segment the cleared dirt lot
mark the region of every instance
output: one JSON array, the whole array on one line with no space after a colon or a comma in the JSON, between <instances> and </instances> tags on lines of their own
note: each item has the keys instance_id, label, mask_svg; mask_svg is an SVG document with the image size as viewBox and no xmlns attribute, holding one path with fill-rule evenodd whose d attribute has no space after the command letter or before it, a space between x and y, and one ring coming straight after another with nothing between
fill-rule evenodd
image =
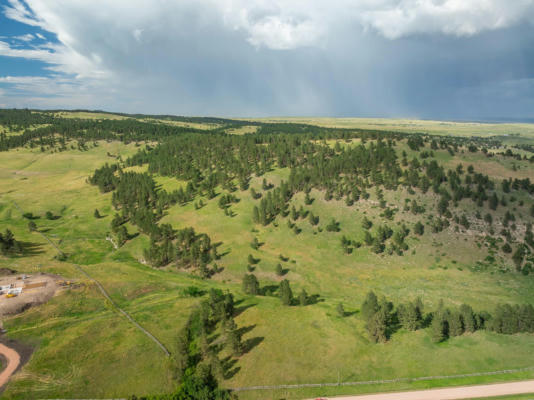
<instances>
[{"instance_id":1,"label":"cleared dirt lot","mask_svg":"<svg viewBox=\"0 0 534 400\"><path fill-rule=\"evenodd\" d=\"M58 283L61 278L53 276L41 274L33 275L28 275L12 274L8 275L0 276L0 286L12 286L13 289L22 288L22 292L16 296L10 298L3 294L0 295L0 322L3 316L19 313L34 305L42 304L52 298L56 292L61 287Z\"/></svg>"}]
</instances>

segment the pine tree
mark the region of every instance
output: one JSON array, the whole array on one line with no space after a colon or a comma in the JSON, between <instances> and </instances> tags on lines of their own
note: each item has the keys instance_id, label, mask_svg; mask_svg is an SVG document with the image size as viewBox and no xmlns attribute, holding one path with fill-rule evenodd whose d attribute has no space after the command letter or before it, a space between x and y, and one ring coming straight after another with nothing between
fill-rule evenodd
<instances>
[{"instance_id":1,"label":"pine tree","mask_svg":"<svg viewBox=\"0 0 534 400\"><path fill-rule=\"evenodd\" d=\"M125 225L121 225L118 229L117 233L118 245L120 247L128 240L129 236L127 229Z\"/></svg>"},{"instance_id":2,"label":"pine tree","mask_svg":"<svg viewBox=\"0 0 534 400\"><path fill-rule=\"evenodd\" d=\"M375 238L373 242L372 249L372 250L375 254L379 254L383 252L385 247L383 243L377 238Z\"/></svg>"},{"instance_id":3,"label":"pine tree","mask_svg":"<svg viewBox=\"0 0 534 400\"><path fill-rule=\"evenodd\" d=\"M299 304L302 306L306 306L308 303L308 297L307 293L303 288L299 295Z\"/></svg>"},{"instance_id":4,"label":"pine tree","mask_svg":"<svg viewBox=\"0 0 534 400\"><path fill-rule=\"evenodd\" d=\"M499 202L499 201L495 192L494 192L492 196L490 197L489 202L489 206L491 210L496 210L498 206Z\"/></svg>"},{"instance_id":5,"label":"pine tree","mask_svg":"<svg viewBox=\"0 0 534 400\"><path fill-rule=\"evenodd\" d=\"M243 292L247 294L254 295L260 294L259 293L259 283L255 275L253 274L247 274L243 277L242 288Z\"/></svg>"},{"instance_id":6,"label":"pine tree","mask_svg":"<svg viewBox=\"0 0 534 400\"><path fill-rule=\"evenodd\" d=\"M228 328L226 334L226 344L228 348L232 353L235 356L240 356L242 353L242 346L241 339L239 335L234 321L234 327Z\"/></svg>"},{"instance_id":7,"label":"pine tree","mask_svg":"<svg viewBox=\"0 0 534 400\"><path fill-rule=\"evenodd\" d=\"M28 223L28 230L31 232L33 232L37 230L37 227L34 221L32 220L31 219Z\"/></svg>"},{"instance_id":8,"label":"pine tree","mask_svg":"<svg viewBox=\"0 0 534 400\"><path fill-rule=\"evenodd\" d=\"M476 329L476 323L474 314L472 309L469 305L465 304L460 305L460 312L465 332L473 333Z\"/></svg>"},{"instance_id":9,"label":"pine tree","mask_svg":"<svg viewBox=\"0 0 534 400\"><path fill-rule=\"evenodd\" d=\"M21 246L15 238L11 230L7 229L3 235L0 232L0 252L5 255L22 252Z\"/></svg>"},{"instance_id":10,"label":"pine tree","mask_svg":"<svg viewBox=\"0 0 534 400\"><path fill-rule=\"evenodd\" d=\"M345 311L343 304L340 301L336 307L336 311L339 316L341 317L345 317L346 314Z\"/></svg>"},{"instance_id":11,"label":"pine tree","mask_svg":"<svg viewBox=\"0 0 534 400\"><path fill-rule=\"evenodd\" d=\"M364 240L365 244L369 246L373 244L374 242L374 240L372 236L369 232L370 231L365 231L364 236Z\"/></svg>"},{"instance_id":12,"label":"pine tree","mask_svg":"<svg viewBox=\"0 0 534 400\"><path fill-rule=\"evenodd\" d=\"M464 331L463 325L460 313L456 310L453 310L448 313L447 314L447 319L448 331L449 335L453 337L462 335Z\"/></svg>"},{"instance_id":13,"label":"pine tree","mask_svg":"<svg viewBox=\"0 0 534 400\"><path fill-rule=\"evenodd\" d=\"M367 327L368 332L371 340L375 342L386 342L387 338L387 316L385 310L381 309L371 316L368 322Z\"/></svg>"},{"instance_id":14,"label":"pine tree","mask_svg":"<svg viewBox=\"0 0 534 400\"><path fill-rule=\"evenodd\" d=\"M441 342L447 338L447 322L445 316L445 311L443 308L443 303L441 300L437 311L434 312L431 325L431 336L433 342L437 343Z\"/></svg>"},{"instance_id":15,"label":"pine tree","mask_svg":"<svg viewBox=\"0 0 534 400\"><path fill-rule=\"evenodd\" d=\"M101 216L98 209L95 209L94 212L94 218L98 219L102 217Z\"/></svg>"},{"instance_id":16,"label":"pine tree","mask_svg":"<svg viewBox=\"0 0 534 400\"><path fill-rule=\"evenodd\" d=\"M377 297L373 291L369 291L371 292L368 292L364 301L361 308L361 313L363 317L365 320L369 320L371 316L375 314L378 310L379 308L378 301Z\"/></svg>"},{"instance_id":17,"label":"pine tree","mask_svg":"<svg viewBox=\"0 0 534 400\"><path fill-rule=\"evenodd\" d=\"M295 205L293 205L290 210L290 218L294 221L296 221L299 217L298 213L294 206Z\"/></svg>"},{"instance_id":18,"label":"pine tree","mask_svg":"<svg viewBox=\"0 0 534 400\"><path fill-rule=\"evenodd\" d=\"M444 215L448 209L449 202L445 197L441 197L440 201L438 203L438 207L437 207L439 215Z\"/></svg>"},{"instance_id":19,"label":"pine tree","mask_svg":"<svg viewBox=\"0 0 534 400\"><path fill-rule=\"evenodd\" d=\"M286 278L280 283L279 292L279 296L281 300L282 304L287 306L291 305L293 297L289 282Z\"/></svg>"},{"instance_id":20,"label":"pine tree","mask_svg":"<svg viewBox=\"0 0 534 400\"><path fill-rule=\"evenodd\" d=\"M424 225L422 223L418 221L414 226L414 233L420 236L424 234Z\"/></svg>"},{"instance_id":21,"label":"pine tree","mask_svg":"<svg viewBox=\"0 0 534 400\"><path fill-rule=\"evenodd\" d=\"M258 237L254 237L251 243L251 248L255 249L253 250L258 250L258 249L260 246L260 244L257 238Z\"/></svg>"},{"instance_id":22,"label":"pine tree","mask_svg":"<svg viewBox=\"0 0 534 400\"><path fill-rule=\"evenodd\" d=\"M410 302L406 304L399 307L398 312L399 319L403 327L408 330L413 331L417 329L419 325L419 317L417 309L415 304Z\"/></svg>"},{"instance_id":23,"label":"pine tree","mask_svg":"<svg viewBox=\"0 0 534 400\"><path fill-rule=\"evenodd\" d=\"M329 232L339 232L340 230L338 221L337 223L333 217L330 222L326 227L326 231Z\"/></svg>"},{"instance_id":24,"label":"pine tree","mask_svg":"<svg viewBox=\"0 0 534 400\"><path fill-rule=\"evenodd\" d=\"M259 210L257 206L254 206L253 209L253 214L252 218L254 223L260 223L260 215Z\"/></svg>"}]
</instances>

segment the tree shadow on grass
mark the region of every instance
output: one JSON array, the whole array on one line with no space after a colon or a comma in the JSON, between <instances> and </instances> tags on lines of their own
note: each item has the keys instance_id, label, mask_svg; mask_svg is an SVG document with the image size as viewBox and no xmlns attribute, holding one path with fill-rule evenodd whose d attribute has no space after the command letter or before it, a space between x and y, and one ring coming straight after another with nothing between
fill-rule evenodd
<instances>
[{"instance_id":1,"label":"tree shadow on grass","mask_svg":"<svg viewBox=\"0 0 534 400\"><path fill-rule=\"evenodd\" d=\"M18 241L22 251L22 256L31 256L40 254L44 253L44 250L42 250L42 244L30 242L26 242Z\"/></svg>"},{"instance_id":2,"label":"tree shadow on grass","mask_svg":"<svg viewBox=\"0 0 534 400\"><path fill-rule=\"evenodd\" d=\"M249 308L253 307L257 304L247 304L240 307L236 307L234 310L233 316L236 317L243 313L245 311Z\"/></svg>"},{"instance_id":3,"label":"tree shadow on grass","mask_svg":"<svg viewBox=\"0 0 534 400\"><path fill-rule=\"evenodd\" d=\"M241 337L247 333L253 330L256 326L256 324L252 324L254 325L247 326L237 329L237 334Z\"/></svg>"},{"instance_id":4,"label":"tree shadow on grass","mask_svg":"<svg viewBox=\"0 0 534 400\"><path fill-rule=\"evenodd\" d=\"M325 300L318 294L314 294L307 297L307 304L310 305L316 304L320 302L324 302Z\"/></svg>"},{"instance_id":5,"label":"tree shadow on grass","mask_svg":"<svg viewBox=\"0 0 534 400\"><path fill-rule=\"evenodd\" d=\"M141 234L138 232L134 232L136 233L130 234L128 236L128 240L131 240L139 236Z\"/></svg>"},{"instance_id":6,"label":"tree shadow on grass","mask_svg":"<svg viewBox=\"0 0 534 400\"><path fill-rule=\"evenodd\" d=\"M279 285L264 285L260 290L261 295L265 296L269 296L274 294L279 288Z\"/></svg>"},{"instance_id":7,"label":"tree shadow on grass","mask_svg":"<svg viewBox=\"0 0 534 400\"><path fill-rule=\"evenodd\" d=\"M255 337L245 340L242 345L243 347L243 354L250 352L253 348L257 347L260 343L264 341L264 337L257 336L259 337Z\"/></svg>"},{"instance_id":8,"label":"tree shadow on grass","mask_svg":"<svg viewBox=\"0 0 534 400\"><path fill-rule=\"evenodd\" d=\"M289 268L282 268L281 273L280 277L281 276L283 276L287 274L290 270Z\"/></svg>"},{"instance_id":9,"label":"tree shadow on grass","mask_svg":"<svg viewBox=\"0 0 534 400\"><path fill-rule=\"evenodd\" d=\"M239 367L234 367L237 362L237 360L232 358L231 356L228 356L221 360L221 362L224 371L223 375L225 379L229 379L239 372L241 368Z\"/></svg>"},{"instance_id":10,"label":"tree shadow on grass","mask_svg":"<svg viewBox=\"0 0 534 400\"><path fill-rule=\"evenodd\" d=\"M251 265L255 265L259 263L262 260L259 258L254 258L254 257L250 255L248 259L248 260Z\"/></svg>"},{"instance_id":11,"label":"tree shadow on grass","mask_svg":"<svg viewBox=\"0 0 534 400\"><path fill-rule=\"evenodd\" d=\"M343 315L343 317L350 317L359 313L359 310L355 310L353 311L345 311Z\"/></svg>"}]
</instances>

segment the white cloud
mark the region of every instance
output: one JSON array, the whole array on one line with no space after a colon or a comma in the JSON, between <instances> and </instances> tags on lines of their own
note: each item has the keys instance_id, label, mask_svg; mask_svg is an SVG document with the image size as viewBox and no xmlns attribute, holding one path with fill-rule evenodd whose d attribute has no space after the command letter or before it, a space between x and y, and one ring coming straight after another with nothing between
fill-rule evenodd
<instances>
[{"instance_id":1,"label":"white cloud","mask_svg":"<svg viewBox=\"0 0 534 400\"><path fill-rule=\"evenodd\" d=\"M207 102L218 109L248 107L261 90L264 97L291 110L299 103L318 109L325 106L320 92L328 85L320 80L343 61L353 63L343 75L330 77L342 87L360 71L364 81L366 77L362 67L375 50L371 45L367 50L360 37L366 30L368 38L374 39L377 34L392 40L412 35L437 34L456 36L472 36L484 31L509 27L534 20L534 0L222 0L24 0L7 0L7 5L0 9L6 17L41 29L51 35L34 34L40 41L24 35L33 46L19 47L9 44L7 37L0 41L0 55L43 61L54 74L44 80L18 80L2 78L0 84L26 94L27 101L39 102L57 93L58 103L66 105L87 101L87 106L102 108L107 100L113 106L113 96L134 105L149 104L155 108L162 104L192 105L197 110L204 110ZM299 65L291 50L302 49L306 52L314 51L314 62L323 63L320 75L310 65L307 80L299 75L308 65ZM337 49L351 48L351 57L333 59L329 47ZM224 99L238 85L242 99L234 104ZM50 42L46 37L53 37L58 39Z\"/></svg>"},{"instance_id":2,"label":"white cloud","mask_svg":"<svg viewBox=\"0 0 534 400\"><path fill-rule=\"evenodd\" d=\"M7 18L9 18L25 24L35 26L39 23L35 20L35 16L18 0L8 0L9 6L4 6L4 12Z\"/></svg>"},{"instance_id":3,"label":"white cloud","mask_svg":"<svg viewBox=\"0 0 534 400\"><path fill-rule=\"evenodd\" d=\"M13 39L25 42L30 42L36 38L31 34L25 34L23 35L16 36L10 37Z\"/></svg>"},{"instance_id":4,"label":"white cloud","mask_svg":"<svg viewBox=\"0 0 534 400\"><path fill-rule=\"evenodd\" d=\"M451 34L459 36L476 34L483 31L504 28L525 21L531 21L534 14L534 2L529 0L391 0L381 1L378 5L362 7L361 12L361 19L364 24L375 29L390 39L417 33L436 33Z\"/></svg>"},{"instance_id":5,"label":"white cloud","mask_svg":"<svg viewBox=\"0 0 534 400\"><path fill-rule=\"evenodd\" d=\"M376 31L389 39L394 39L408 35L422 33L439 33L458 36L473 35L484 31L508 27L524 21L532 21L534 17L534 0L345 0L294 0L290 2L283 0L218 0L225 19L235 28L248 32L248 41L255 46L261 45L274 49L286 49L317 44L320 38L331 29L343 24L357 24Z\"/></svg>"},{"instance_id":6,"label":"white cloud","mask_svg":"<svg viewBox=\"0 0 534 400\"><path fill-rule=\"evenodd\" d=\"M317 40L322 34L321 30L313 21L307 20L299 22L291 18L284 18L276 16L267 16L261 20L246 26L249 35L248 42L257 47L264 46L276 50L285 50L292 49L303 46L309 46L317 44Z\"/></svg>"}]
</instances>

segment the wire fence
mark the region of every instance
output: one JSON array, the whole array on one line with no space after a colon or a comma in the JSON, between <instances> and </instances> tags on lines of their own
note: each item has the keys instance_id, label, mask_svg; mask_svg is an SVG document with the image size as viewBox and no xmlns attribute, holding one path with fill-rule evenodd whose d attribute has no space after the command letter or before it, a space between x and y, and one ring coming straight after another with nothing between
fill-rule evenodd
<instances>
[{"instance_id":1,"label":"wire fence","mask_svg":"<svg viewBox=\"0 0 534 400\"><path fill-rule=\"evenodd\" d=\"M111 305L125 317L138 329L158 345L165 354L166 356L170 356L169 350L153 335L144 328L131 317L126 311L121 308L114 302L101 284L95 279L90 276L82 267L78 265L74 265L75 268L79 270L82 274L95 283L103 296L111 303ZM45 239L49 242L52 247L57 251L60 256L65 256L62 250L43 233L39 231L35 231L38 233ZM13 203L18 210L24 215L23 211L16 201L13 200Z\"/></svg>"},{"instance_id":2,"label":"wire fence","mask_svg":"<svg viewBox=\"0 0 534 400\"><path fill-rule=\"evenodd\" d=\"M323 383L312 383L296 384L256 386L235 388L230 390L237 392L243 391L260 390L292 389L305 388L336 387L337 386L355 386L362 385L385 384L392 383L411 382L435 380L454 379L470 377L499 375L530 371L534 371L534 366L532 367L528 367L516 369L511 369L496 371L449 375L430 376L410 378L399 378L380 380L357 381L349 382Z\"/></svg>"}]
</instances>

